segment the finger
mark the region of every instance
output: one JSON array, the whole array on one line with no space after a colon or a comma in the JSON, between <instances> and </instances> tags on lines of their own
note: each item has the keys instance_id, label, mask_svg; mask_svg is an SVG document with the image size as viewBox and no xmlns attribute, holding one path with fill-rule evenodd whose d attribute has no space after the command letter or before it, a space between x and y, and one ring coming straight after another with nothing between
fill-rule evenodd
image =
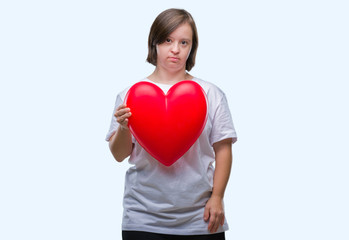
<instances>
[{"instance_id":1,"label":"finger","mask_svg":"<svg viewBox=\"0 0 349 240\"><path fill-rule=\"evenodd\" d=\"M219 213L217 219L214 230L214 232L217 232L221 224L223 227L224 221L224 213Z\"/></svg>"},{"instance_id":2,"label":"finger","mask_svg":"<svg viewBox=\"0 0 349 240\"><path fill-rule=\"evenodd\" d=\"M126 113L130 112L130 109L128 108L123 108L123 109L116 111L114 115L117 117L119 117Z\"/></svg>"},{"instance_id":3,"label":"finger","mask_svg":"<svg viewBox=\"0 0 349 240\"><path fill-rule=\"evenodd\" d=\"M125 114L124 113L121 117L117 117L117 122L119 122L121 124L122 123L129 118L132 114L130 112Z\"/></svg>"},{"instance_id":4,"label":"finger","mask_svg":"<svg viewBox=\"0 0 349 240\"><path fill-rule=\"evenodd\" d=\"M213 225L211 228L211 233L213 233L217 232L219 227L222 222L222 218L223 220L223 224L224 222L224 214L223 212L219 212L215 214L215 217Z\"/></svg>"},{"instance_id":5,"label":"finger","mask_svg":"<svg viewBox=\"0 0 349 240\"><path fill-rule=\"evenodd\" d=\"M211 233L215 233L218 229L220 221L219 217L217 216L215 219L214 223L212 227Z\"/></svg>"},{"instance_id":6,"label":"finger","mask_svg":"<svg viewBox=\"0 0 349 240\"><path fill-rule=\"evenodd\" d=\"M224 213L221 220L221 223L220 223L223 227L225 220L225 218Z\"/></svg>"},{"instance_id":7,"label":"finger","mask_svg":"<svg viewBox=\"0 0 349 240\"><path fill-rule=\"evenodd\" d=\"M122 104L118 106L116 110L121 110L121 109L126 107L126 105L124 104Z\"/></svg>"},{"instance_id":8,"label":"finger","mask_svg":"<svg viewBox=\"0 0 349 240\"><path fill-rule=\"evenodd\" d=\"M116 109L115 112L116 112L125 108L127 108L126 104L122 103L124 104L119 105Z\"/></svg>"},{"instance_id":9,"label":"finger","mask_svg":"<svg viewBox=\"0 0 349 240\"><path fill-rule=\"evenodd\" d=\"M217 232L218 229L220 225L220 221L222 221L217 217L213 230L213 233Z\"/></svg>"},{"instance_id":10,"label":"finger","mask_svg":"<svg viewBox=\"0 0 349 240\"><path fill-rule=\"evenodd\" d=\"M212 233L215 227L216 221L216 219L217 217L215 213L210 213L210 218L209 218L210 220L208 226L208 230Z\"/></svg>"},{"instance_id":11,"label":"finger","mask_svg":"<svg viewBox=\"0 0 349 240\"><path fill-rule=\"evenodd\" d=\"M130 108L123 108L121 109L116 111L114 115L116 116L114 117L120 117L125 114L130 112Z\"/></svg>"},{"instance_id":12,"label":"finger","mask_svg":"<svg viewBox=\"0 0 349 240\"><path fill-rule=\"evenodd\" d=\"M207 221L209 219L210 215L209 208L206 207L204 211L204 221Z\"/></svg>"},{"instance_id":13,"label":"finger","mask_svg":"<svg viewBox=\"0 0 349 240\"><path fill-rule=\"evenodd\" d=\"M130 112L128 113L123 114L120 118L119 116L119 118L121 122L122 122L129 118L132 114Z\"/></svg>"}]
</instances>

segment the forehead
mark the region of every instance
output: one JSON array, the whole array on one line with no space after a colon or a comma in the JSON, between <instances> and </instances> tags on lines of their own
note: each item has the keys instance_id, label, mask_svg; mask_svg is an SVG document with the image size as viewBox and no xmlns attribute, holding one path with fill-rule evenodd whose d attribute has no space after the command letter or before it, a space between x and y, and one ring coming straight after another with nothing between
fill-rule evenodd
<instances>
[{"instance_id":1,"label":"forehead","mask_svg":"<svg viewBox=\"0 0 349 240\"><path fill-rule=\"evenodd\" d=\"M192 37L193 33L192 28L190 24L186 22L178 26L169 36L172 37L177 38L181 38L192 39Z\"/></svg>"}]
</instances>

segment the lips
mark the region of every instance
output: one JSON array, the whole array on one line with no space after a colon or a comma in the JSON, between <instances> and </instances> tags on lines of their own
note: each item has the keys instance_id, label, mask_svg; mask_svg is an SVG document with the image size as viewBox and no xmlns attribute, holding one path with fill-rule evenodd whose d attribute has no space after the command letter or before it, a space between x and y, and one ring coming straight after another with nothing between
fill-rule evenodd
<instances>
[{"instance_id":1,"label":"lips","mask_svg":"<svg viewBox=\"0 0 349 240\"><path fill-rule=\"evenodd\" d=\"M175 62L179 61L179 58L175 57L169 57L169 60Z\"/></svg>"}]
</instances>

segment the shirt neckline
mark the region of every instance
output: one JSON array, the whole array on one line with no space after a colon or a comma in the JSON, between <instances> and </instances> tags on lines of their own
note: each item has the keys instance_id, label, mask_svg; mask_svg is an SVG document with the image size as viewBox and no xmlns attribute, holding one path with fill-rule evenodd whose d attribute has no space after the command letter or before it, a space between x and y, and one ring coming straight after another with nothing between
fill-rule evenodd
<instances>
[{"instance_id":1,"label":"shirt neckline","mask_svg":"<svg viewBox=\"0 0 349 240\"><path fill-rule=\"evenodd\" d=\"M147 77L143 79L146 80L144 81L150 82L154 84L159 85L170 87L171 87L177 83L172 84L168 84L155 82L151 80ZM197 82L196 79L198 78L194 77L191 79L186 79L182 81L186 81L185 80Z\"/></svg>"}]
</instances>

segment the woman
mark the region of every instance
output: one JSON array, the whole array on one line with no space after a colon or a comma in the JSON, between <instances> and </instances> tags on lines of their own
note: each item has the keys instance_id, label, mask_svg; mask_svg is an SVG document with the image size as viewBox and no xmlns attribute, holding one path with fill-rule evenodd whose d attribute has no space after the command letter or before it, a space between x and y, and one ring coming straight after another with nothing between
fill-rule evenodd
<instances>
[{"instance_id":1,"label":"woman","mask_svg":"<svg viewBox=\"0 0 349 240\"><path fill-rule=\"evenodd\" d=\"M232 145L237 139L226 98L223 92L212 84L195 77L188 73L195 64L195 58L198 45L198 37L195 23L190 13L181 9L168 9L157 17L152 25L149 36L147 61L155 66L154 72L142 81L151 82L158 86L166 93L174 84L184 80L194 81L202 87L207 95L208 107L208 115L205 127L199 138L185 154L171 166L164 166L146 152L133 137L128 127L128 118L132 116L132 110L123 104L125 96L129 88L118 94L110 128L106 138L109 143L110 149L115 159L119 162L130 156L129 163L133 165L126 173L125 183L123 223L122 227L124 240L141 239L225 239L224 233L228 228L224 215L223 198L226 186L229 178L232 161ZM186 110L190 112L190 107Z\"/></svg>"}]
</instances>

